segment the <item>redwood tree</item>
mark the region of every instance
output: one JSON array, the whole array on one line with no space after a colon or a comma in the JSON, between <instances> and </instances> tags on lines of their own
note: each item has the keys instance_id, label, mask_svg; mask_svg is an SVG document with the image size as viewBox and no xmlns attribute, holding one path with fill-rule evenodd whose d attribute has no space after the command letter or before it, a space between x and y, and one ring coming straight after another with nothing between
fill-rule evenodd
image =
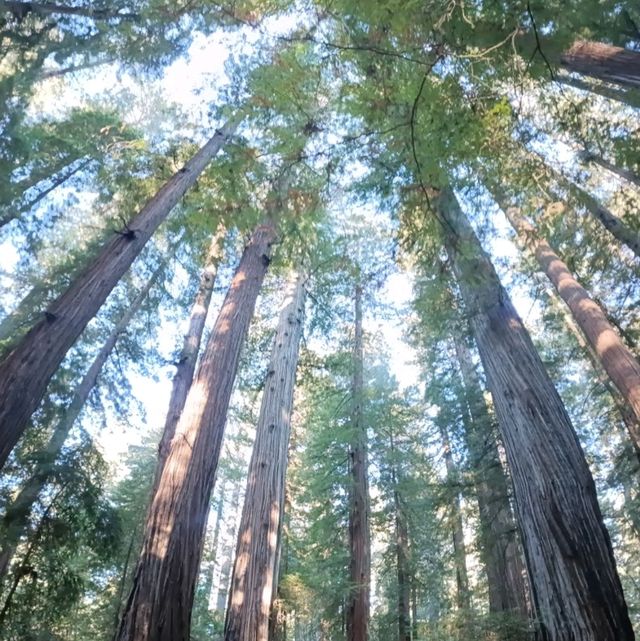
<instances>
[{"instance_id":1,"label":"redwood tree","mask_svg":"<svg viewBox=\"0 0 640 641\"><path fill-rule=\"evenodd\" d=\"M596 497L595 485L566 409L550 379L528 333L500 282L493 266L463 214L452 189L448 187L437 193L436 206L441 220L447 251L459 285L493 398L514 486L514 495L541 636L546 641L632 641L634 637L609 538Z\"/></svg>"},{"instance_id":2,"label":"redwood tree","mask_svg":"<svg viewBox=\"0 0 640 641\"><path fill-rule=\"evenodd\" d=\"M363 421L363 364L364 358L363 335L363 314L362 309L363 287L358 275L355 287L355 310L353 364L351 428L352 433L349 460L351 479L349 521L350 576L352 587L347 608L347 641L367 641L369 622L370 562L369 504L367 458L367 445L366 428Z\"/></svg>"},{"instance_id":3,"label":"redwood tree","mask_svg":"<svg viewBox=\"0 0 640 641\"><path fill-rule=\"evenodd\" d=\"M273 220L268 219L255 229L241 259L209 339L192 384L152 501L145 527L142 548L135 574L133 585L116 638L120 641L188 641L190 634L190 622L203 538L231 394L242 348L260 289L270 261L271 248L276 238L276 228Z\"/></svg>"},{"instance_id":4,"label":"redwood tree","mask_svg":"<svg viewBox=\"0 0 640 641\"><path fill-rule=\"evenodd\" d=\"M42 319L26 334L0 364L0 467L4 463L26 427L30 417L44 396L47 385L68 351L159 226L236 129L240 121L239 116L230 120L178 171L174 174L123 230L114 234L91 264L45 312Z\"/></svg>"},{"instance_id":5,"label":"redwood tree","mask_svg":"<svg viewBox=\"0 0 640 641\"><path fill-rule=\"evenodd\" d=\"M295 380L303 324L305 289L303 275L298 273L290 285L279 319L266 378L251 461L249 467L245 498L239 530L224 635L225 641L268 641L271 606L277 584L279 543L285 495L285 477L287 465Z\"/></svg>"}]
</instances>

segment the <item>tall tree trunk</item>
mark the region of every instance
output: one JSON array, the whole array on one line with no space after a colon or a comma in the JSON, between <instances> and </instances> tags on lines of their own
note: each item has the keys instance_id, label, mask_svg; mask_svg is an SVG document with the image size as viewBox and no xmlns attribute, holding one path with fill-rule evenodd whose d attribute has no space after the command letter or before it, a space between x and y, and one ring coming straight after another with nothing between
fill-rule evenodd
<instances>
[{"instance_id":1,"label":"tall tree trunk","mask_svg":"<svg viewBox=\"0 0 640 641\"><path fill-rule=\"evenodd\" d=\"M16 19L23 20L28 14L32 13L38 15L49 15L54 14L79 16L91 18L97 20L108 20L112 19L131 20L136 20L140 18L139 14L115 11L106 9L95 9L90 7L82 7L58 4L51 2L33 2L17 0L5 0L0 3L0 10L4 10L14 15Z\"/></svg>"},{"instance_id":2,"label":"tall tree trunk","mask_svg":"<svg viewBox=\"0 0 640 641\"><path fill-rule=\"evenodd\" d=\"M0 228L29 211L45 198L45 197L79 172L87 167L94 159L90 157L84 159L79 163L72 163L54 176L49 179L50 184L46 187L42 188L40 192L30 200L22 203L18 201L14 201L0 208ZM6 212L2 211L6 208Z\"/></svg>"},{"instance_id":3,"label":"tall tree trunk","mask_svg":"<svg viewBox=\"0 0 640 641\"><path fill-rule=\"evenodd\" d=\"M271 247L276 237L276 228L271 220L256 227L244 252L210 337L190 390L151 505L133 585L118 635L118 641L188 641L190 633L190 620L203 536L227 416L227 412L242 348L260 289L270 260Z\"/></svg>"},{"instance_id":4,"label":"tall tree trunk","mask_svg":"<svg viewBox=\"0 0 640 641\"><path fill-rule=\"evenodd\" d=\"M517 511L542 638L546 641L633 641L634 637L608 534L603 522L593 480L569 417L522 322L500 282L493 266L463 214L452 190L447 187L438 194L436 207L446 223L443 227L446 246L464 301L495 405L513 482Z\"/></svg>"},{"instance_id":5,"label":"tall tree trunk","mask_svg":"<svg viewBox=\"0 0 640 641\"><path fill-rule=\"evenodd\" d=\"M524 619L528 618L530 601L524 577L525 571L520 549L515 522L509 499L509 483L501 463L491 418L483 394L483 388L473 362L470 350L462 336L455 334L454 339L455 350L463 383L466 408L463 408L463 422L465 429L465 440L470 456L476 481L476 489L480 520L480 533L482 556L486 568L489 591L490 612L510 612Z\"/></svg>"},{"instance_id":6,"label":"tall tree trunk","mask_svg":"<svg viewBox=\"0 0 640 641\"><path fill-rule=\"evenodd\" d=\"M448 434L445 427L441 425L440 432L442 440L447 482L451 496L450 502L451 514L451 525L454 556L454 563L456 574L456 602L459 610L470 610L470 598L469 583L466 562L466 548L464 540L464 535L459 486L459 474L453 458Z\"/></svg>"},{"instance_id":7,"label":"tall tree trunk","mask_svg":"<svg viewBox=\"0 0 640 641\"><path fill-rule=\"evenodd\" d=\"M640 258L640 234L629 227L618 217L605 207L600 204L597 199L592 196L587 192L576 185L567 181L570 191L577 201L585 207L589 213L605 227L618 241L626 246L634 253L636 257Z\"/></svg>"},{"instance_id":8,"label":"tall tree trunk","mask_svg":"<svg viewBox=\"0 0 640 641\"><path fill-rule=\"evenodd\" d=\"M635 91L626 91L610 87L606 85L586 81L582 78L572 77L568 75L561 74L556 76L556 80L563 85L572 87L583 91L592 93L611 100L616 101L640 110L640 93Z\"/></svg>"},{"instance_id":9,"label":"tall tree trunk","mask_svg":"<svg viewBox=\"0 0 640 641\"><path fill-rule=\"evenodd\" d=\"M232 495L230 503L230 513L234 516L228 520L229 528L227 535L228 542L225 546L223 554L224 560L221 566L217 596L216 610L224 615L226 611L229 593L229 588L231 580L231 574L233 565L235 548L234 543L236 539L238 521L236 517L238 510L240 498L240 484L236 482Z\"/></svg>"},{"instance_id":10,"label":"tall tree trunk","mask_svg":"<svg viewBox=\"0 0 640 641\"><path fill-rule=\"evenodd\" d=\"M296 372L303 326L305 289L302 273L296 275L289 288L278 322L262 399L252 456L250 463L243 510L238 534L229 605L226 615L224 641L268 641L270 611L276 585L278 554L285 494L285 477L287 465Z\"/></svg>"},{"instance_id":11,"label":"tall tree trunk","mask_svg":"<svg viewBox=\"0 0 640 641\"><path fill-rule=\"evenodd\" d=\"M505 207L504 211L513 228L532 250L540 266L571 311L573 317L589 342L603 368L635 415L636 421L640 420L640 365L608 321L603 311L591 298L588 293L574 277L569 269L544 238L540 238L531 224L524 219L518 209L513 207ZM628 434L636 448L640 448L640 432L637 422L626 426L632 429Z\"/></svg>"},{"instance_id":12,"label":"tall tree trunk","mask_svg":"<svg viewBox=\"0 0 640 641\"><path fill-rule=\"evenodd\" d=\"M586 354L592 366L597 380L609 393L620 420L621 432L629 434L640 432L640 423L636 418L632 410L626 403L620 392L613 384L603 369L599 358L595 350L587 340L577 325L573 317L564 305L557 299L557 295L552 289L549 293L551 298L552 304L562 314L565 326ZM636 471L640 471L640 449L632 438L628 440L634 454Z\"/></svg>"},{"instance_id":13,"label":"tall tree trunk","mask_svg":"<svg viewBox=\"0 0 640 641\"><path fill-rule=\"evenodd\" d=\"M417 641L418 637L419 628L418 621L418 604L417 606L418 598L417 583L414 577L411 582L411 635L412 641Z\"/></svg>"},{"instance_id":14,"label":"tall tree trunk","mask_svg":"<svg viewBox=\"0 0 640 641\"><path fill-rule=\"evenodd\" d=\"M39 405L50 380L69 349L93 317L155 231L236 129L241 119L237 117L232 119L207 142L186 165L167 182L123 231L115 234L91 264L49 308L42 319L26 334L0 364L0 468L23 433L31 415Z\"/></svg>"},{"instance_id":15,"label":"tall tree trunk","mask_svg":"<svg viewBox=\"0 0 640 641\"><path fill-rule=\"evenodd\" d=\"M352 587L347 612L347 641L367 641L369 620L370 556L369 509L366 428L363 423L362 411L363 395L363 362L364 358L362 302L363 290L359 276L355 288L355 335L353 357L352 406L352 441L349 454L351 479L349 522L350 576Z\"/></svg>"},{"instance_id":16,"label":"tall tree trunk","mask_svg":"<svg viewBox=\"0 0 640 641\"><path fill-rule=\"evenodd\" d=\"M154 493L159 482L175 431L185 404L190 387L192 383L204 329L219 265L222 255L222 247L225 235L225 229L221 224L213 237L205 261L205 265L200 278L200 283L190 315L188 328L176 366L165 424L159 445L158 458L153 486Z\"/></svg>"},{"instance_id":17,"label":"tall tree trunk","mask_svg":"<svg viewBox=\"0 0 640 641\"><path fill-rule=\"evenodd\" d=\"M0 549L0 583L3 581L17 545L26 532L32 509L54 470L55 463L71 430L87 401L105 364L112 352L118 339L141 308L150 291L160 278L166 268L164 261L155 271L111 331L87 372L75 390L70 403L54 430L31 475L25 482L16 497L6 509L2 525L2 545Z\"/></svg>"},{"instance_id":18,"label":"tall tree trunk","mask_svg":"<svg viewBox=\"0 0 640 641\"><path fill-rule=\"evenodd\" d=\"M569 71L593 77L597 79L630 87L640 87L640 52L626 49L598 42L578 40L561 55L561 65Z\"/></svg>"},{"instance_id":19,"label":"tall tree trunk","mask_svg":"<svg viewBox=\"0 0 640 641\"><path fill-rule=\"evenodd\" d=\"M596 164L626 181L639 187L640 187L640 176L629 170L617 166L598 155L583 149L579 154L582 161Z\"/></svg>"},{"instance_id":20,"label":"tall tree trunk","mask_svg":"<svg viewBox=\"0 0 640 641\"><path fill-rule=\"evenodd\" d=\"M411 641L411 635L410 590L411 578L409 570L409 541L408 530L400 490L400 481L401 475L397 460L393 431L390 431L390 453L393 461L391 473L392 478L395 531L396 567L398 591L397 595L398 617L398 641Z\"/></svg>"}]
</instances>

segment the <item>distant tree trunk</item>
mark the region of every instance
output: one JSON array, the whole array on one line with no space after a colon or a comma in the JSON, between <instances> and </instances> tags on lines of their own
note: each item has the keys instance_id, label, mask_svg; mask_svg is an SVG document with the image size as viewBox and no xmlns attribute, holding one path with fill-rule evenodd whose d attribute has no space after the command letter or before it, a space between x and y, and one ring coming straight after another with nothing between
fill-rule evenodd
<instances>
[{"instance_id":1,"label":"distant tree trunk","mask_svg":"<svg viewBox=\"0 0 640 641\"><path fill-rule=\"evenodd\" d=\"M411 616L410 587L412 578L409 571L409 538L407 525L399 487L401 474L397 460L393 431L390 431L390 453L393 461L391 473L393 488L393 497L395 529L396 566L398 590L397 598L398 612L398 641L411 641Z\"/></svg>"},{"instance_id":2,"label":"distant tree trunk","mask_svg":"<svg viewBox=\"0 0 640 641\"><path fill-rule=\"evenodd\" d=\"M419 628L418 623L418 604L417 606L418 597L417 584L415 578L412 578L411 585L411 635L412 641L417 641L418 637Z\"/></svg>"},{"instance_id":3,"label":"distant tree trunk","mask_svg":"<svg viewBox=\"0 0 640 641\"><path fill-rule=\"evenodd\" d=\"M213 559L211 565L211 570L209 574L208 583L209 587L208 594L208 605L207 609L210 611L215 610L214 599L214 581L217 555L220 539L220 534L222 526L222 520L224 505L224 496L226 493L226 483L223 483L220 489L220 496L216 506L216 513L214 531L211 546L211 550Z\"/></svg>"},{"instance_id":4,"label":"distant tree trunk","mask_svg":"<svg viewBox=\"0 0 640 641\"><path fill-rule=\"evenodd\" d=\"M605 81L631 87L640 87L640 52L626 49L598 42L578 40L561 55L561 64L565 69Z\"/></svg>"},{"instance_id":5,"label":"distant tree trunk","mask_svg":"<svg viewBox=\"0 0 640 641\"><path fill-rule=\"evenodd\" d=\"M351 479L349 522L350 576L352 587L347 612L347 641L368 641L370 573L370 542L366 428L363 423L362 411L363 395L363 361L364 357L362 315L362 302L363 290L359 279L355 287L355 335L353 357L352 406L352 441L349 455Z\"/></svg>"},{"instance_id":6,"label":"distant tree trunk","mask_svg":"<svg viewBox=\"0 0 640 641\"><path fill-rule=\"evenodd\" d=\"M276 226L269 220L256 228L245 250L209 339L189 393L150 509L133 586L117 637L119 641L188 641L190 633L190 620L205 525L227 416L227 412L242 348L260 289L270 260L271 248L276 238Z\"/></svg>"},{"instance_id":7,"label":"distant tree trunk","mask_svg":"<svg viewBox=\"0 0 640 641\"><path fill-rule=\"evenodd\" d=\"M592 477L568 415L521 320L517 314L493 267L461 210L452 190L447 187L437 194L436 207L445 223L442 227L448 252L464 301L494 401L514 486L514 493L541 634L543 641L633 641L634 637L608 534L603 522Z\"/></svg>"},{"instance_id":8,"label":"distant tree trunk","mask_svg":"<svg viewBox=\"0 0 640 641\"><path fill-rule=\"evenodd\" d=\"M567 266L554 251L545 239L538 236L533 226L524 219L518 209L513 207L504 207L505 214L515 230L532 250L540 266L571 311L573 317L586 337L605 371L635 415L636 421L640 421L640 365L608 321L604 313L575 278ZM636 448L640 448L640 433L637 422L626 426L635 428L628 433Z\"/></svg>"},{"instance_id":9,"label":"distant tree trunk","mask_svg":"<svg viewBox=\"0 0 640 641\"><path fill-rule=\"evenodd\" d=\"M240 498L240 484L236 483L232 495L230 503L230 511L233 517L228 520L229 528L227 535L229 542L226 544L223 552L224 560L221 565L217 597L216 610L224 615L226 611L228 599L232 568L234 559L235 543L238 522L236 517L238 510Z\"/></svg>"},{"instance_id":10,"label":"distant tree trunk","mask_svg":"<svg viewBox=\"0 0 640 641\"><path fill-rule=\"evenodd\" d=\"M609 86L592 82L588 82L583 79L562 74L556 76L556 80L563 85L572 87L583 91L592 93L611 100L616 101L640 110L640 93L633 91L626 91L609 87Z\"/></svg>"},{"instance_id":11,"label":"distant tree trunk","mask_svg":"<svg viewBox=\"0 0 640 641\"><path fill-rule=\"evenodd\" d=\"M133 13L121 12L104 9L94 9L90 7L81 7L57 4L52 2L32 2L16 0L5 0L0 3L0 10L4 10L10 12L17 20L23 20L28 14L32 13L38 15L49 15L53 14L81 16L99 20L119 19L126 20L135 20L139 19L139 14Z\"/></svg>"},{"instance_id":12,"label":"distant tree trunk","mask_svg":"<svg viewBox=\"0 0 640 641\"><path fill-rule=\"evenodd\" d=\"M570 186L570 191L595 219L599 221L619 242L625 245L634 253L636 257L640 258L640 234L630 228L618 217L605 207L600 204L597 199L592 196L586 191L571 183Z\"/></svg>"},{"instance_id":13,"label":"distant tree trunk","mask_svg":"<svg viewBox=\"0 0 640 641\"><path fill-rule=\"evenodd\" d=\"M95 158L85 158L79 163L71 163L66 168L50 178L48 186L41 189L39 193L30 200L20 203L19 200L12 202L7 205L0 208L0 228L32 209L48 195L90 164ZM6 208L6 212L1 211Z\"/></svg>"},{"instance_id":14,"label":"distant tree trunk","mask_svg":"<svg viewBox=\"0 0 640 641\"><path fill-rule=\"evenodd\" d=\"M620 419L621 431L628 435L632 433L640 432L640 425L632 410L626 403L622 395L614 385L603 369L599 358L595 350L587 340L577 325L573 317L567 309L557 298L558 294L551 290L549 293L553 304L563 316L564 323L570 334L574 336L578 344L585 352L592 366L597 380L608 392ZM640 470L640 449L632 438L628 440L636 460L636 471Z\"/></svg>"},{"instance_id":15,"label":"distant tree trunk","mask_svg":"<svg viewBox=\"0 0 640 641\"><path fill-rule=\"evenodd\" d=\"M449 437L445 427L440 425L440 434L442 439L443 453L445 463L447 483L451 496L450 504L451 510L451 524L454 558L454 563L456 574L456 599L458 610L470 610L470 598L469 583L466 562L466 548L464 540L464 535L459 486L459 474L452 454Z\"/></svg>"},{"instance_id":16,"label":"distant tree trunk","mask_svg":"<svg viewBox=\"0 0 640 641\"><path fill-rule=\"evenodd\" d=\"M529 616L529 600L524 576L525 570L517 534L516 526L509 499L509 483L501 463L490 414L483 397L483 388L473 362L471 353L463 337L456 334L454 338L455 350L464 387L466 406L463 410L463 422L465 429L465 440L477 482L476 488L480 520L480 533L482 557L486 568L489 591L490 612L510 612L525 619Z\"/></svg>"},{"instance_id":17,"label":"distant tree trunk","mask_svg":"<svg viewBox=\"0 0 640 641\"><path fill-rule=\"evenodd\" d=\"M158 458L153 487L154 493L160 479L175 431L186 401L190 386L192 382L208 311L217 274L218 267L222 254L222 246L225 235L225 229L221 224L213 237L205 261L205 266L200 278L200 283L190 315L188 328L176 366L165 424L158 449Z\"/></svg>"},{"instance_id":18,"label":"distant tree trunk","mask_svg":"<svg viewBox=\"0 0 640 641\"><path fill-rule=\"evenodd\" d=\"M0 583L3 581L17 545L26 532L33 506L53 473L56 461L71 430L96 384L99 376L114 348L119 337L125 332L131 321L141 308L151 289L158 281L167 267L164 261L155 271L131 303L128 309L114 326L102 347L94 359L89 369L75 390L70 403L54 430L31 475L25 482L16 497L7 507L2 524L2 546L0 550Z\"/></svg>"},{"instance_id":19,"label":"distant tree trunk","mask_svg":"<svg viewBox=\"0 0 640 641\"><path fill-rule=\"evenodd\" d=\"M617 166L598 155L583 149L579 154L582 161L588 163L592 163L596 164L626 181L639 187L640 187L640 176L629 170Z\"/></svg>"},{"instance_id":20,"label":"distant tree trunk","mask_svg":"<svg viewBox=\"0 0 640 641\"><path fill-rule=\"evenodd\" d=\"M0 364L0 468L23 432L31 415L38 406L53 375L71 347L158 227L239 125L238 116L230 121L209 140L181 170L174 174L123 231L116 233L90 265L50 307L43 317L21 340Z\"/></svg>"},{"instance_id":21,"label":"distant tree trunk","mask_svg":"<svg viewBox=\"0 0 640 641\"><path fill-rule=\"evenodd\" d=\"M276 585L278 554L285 494L285 477L287 465L296 372L303 326L305 290L302 273L296 275L289 288L280 314L264 388L252 456L250 462L243 510L239 528L229 602L226 616L224 641L268 641L270 611Z\"/></svg>"}]
</instances>

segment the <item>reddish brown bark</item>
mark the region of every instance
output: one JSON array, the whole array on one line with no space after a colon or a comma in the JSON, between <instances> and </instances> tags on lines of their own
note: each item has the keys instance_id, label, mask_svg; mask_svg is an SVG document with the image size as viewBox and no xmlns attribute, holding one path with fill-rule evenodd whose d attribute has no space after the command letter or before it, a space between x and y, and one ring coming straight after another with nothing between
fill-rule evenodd
<instances>
[{"instance_id":1,"label":"reddish brown bark","mask_svg":"<svg viewBox=\"0 0 640 641\"><path fill-rule=\"evenodd\" d=\"M453 340L464 388L463 419L465 438L476 483L476 491L480 520L481 555L486 569L489 592L489 605L492 612L510 612L525 619L529 616L530 600L525 580L525 570L514 517L509 500L509 483L500 459L496 437L490 414L484 399L483 388L473 362L471 353L463 337L456 335Z\"/></svg>"},{"instance_id":2,"label":"reddish brown bark","mask_svg":"<svg viewBox=\"0 0 640 641\"><path fill-rule=\"evenodd\" d=\"M172 388L166 420L158 450L158 459L153 487L155 491L163 469L177 425L184 407L193 378L208 311L216 278L218 266L222 253L222 245L225 234L225 228L221 225L213 237L207 255L204 268L200 278L200 283L190 315L188 328L178 360L172 384Z\"/></svg>"},{"instance_id":3,"label":"reddish brown bark","mask_svg":"<svg viewBox=\"0 0 640 641\"><path fill-rule=\"evenodd\" d=\"M146 523L142 549L130 594L117 637L118 641L189 641L191 613L204 533L230 399L241 351L259 292L268 267L271 248L276 236L275 225L270 221L257 227L243 254L209 339L192 384L154 496Z\"/></svg>"},{"instance_id":4,"label":"reddish brown bark","mask_svg":"<svg viewBox=\"0 0 640 641\"><path fill-rule=\"evenodd\" d=\"M569 71L575 72L609 82L631 87L640 87L640 52L629 50L598 42L579 40L561 55L561 64Z\"/></svg>"},{"instance_id":5,"label":"reddish brown bark","mask_svg":"<svg viewBox=\"0 0 640 641\"><path fill-rule=\"evenodd\" d=\"M447 188L437 194L436 205L443 220L446 246L462 295L493 398L512 477L516 507L542 639L546 641L633 641L634 637L608 534L603 522L593 480L569 417L522 322L500 282L493 266L463 214L451 189Z\"/></svg>"},{"instance_id":6,"label":"reddish brown bark","mask_svg":"<svg viewBox=\"0 0 640 641\"><path fill-rule=\"evenodd\" d=\"M249 467L244 506L239 529L224 636L225 641L268 641L270 613L277 582L279 542L284 508L285 484L294 390L300 342L302 336L305 293L303 275L296 275L291 284L281 311L264 388L253 451Z\"/></svg>"},{"instance_id":7,"label":"reddish brown bark","mask_svg":"<svg viewBox=\"0 0 640 641\"><path fill-rule=\"evenodd\" d=\"M115 325L84 376L75 390L70 403L54 430L31 475L26 481L12 502L7 506L2 525L2 546L0 550L0 584L4 578L17 546L26 531L32 509L54 469L55 460L59 455L68 436L96 384L102 369L113 351L118 340L142 306L148 295L166 268L166 263L162 263L152 275L144 286L132 301L129 307Z\"/></svg>"},{"instance_id":8,"label":"reddish brown bark","mask_svg":"<svg viewBox=\"0 0 640 641\"><path fill-rule=\"evenodd\" d=\"M352 441L349 454L351 479L349 526L350 573L352 587L347 610L347 641L367 641L369 620L370 558L369 504L368 485L366 429L363 423L362 411L363 393L363 361L364 357L362 315L362 285L358 282L355 288L355 333L353 359L352 408Z\"/></svg>"},{"instance_id":9,"label":"reddish brown bark","mask_svg":"<svg viewBox=\"0 0 640 641\"><path fill-rule=\"evenodd\" d=\"M0 468L22 434L30 417L44 396L47 385L67 352L102 305L112 290L129 268L155 231L236 129L239 122L238 118L231 120L209 140L183 168L173 175L123 231L116 233L90 265L50 307L42 319L26 334L0 364Z\"/></svg>"},{"instance_id":10,"label":"reddish brown bark","mask_svg":"<svg viewBox=\"0 0 640 641\"><path fill-rule=\"evenodd\" d=\"M606 315L575 278L567 266L555 252L545 239L538 236L533 226L524 219L516 208L506 206L505 214L516 231L531 248L540 266L571 311L573 317L589 342L603 368L635 415L636 421L640 420L640 364L608 321ZM628 425L630 437L636 448L640 448L640 432L637 421Z\"/></svg>"}]
</instances>

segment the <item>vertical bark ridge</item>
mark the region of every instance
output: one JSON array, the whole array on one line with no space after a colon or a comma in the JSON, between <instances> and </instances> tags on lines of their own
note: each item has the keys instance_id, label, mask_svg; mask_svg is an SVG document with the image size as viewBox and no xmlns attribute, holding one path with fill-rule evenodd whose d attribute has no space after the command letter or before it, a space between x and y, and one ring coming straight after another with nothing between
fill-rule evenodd
<instances>
[{"instance_id":1,"label":"vertical bark ridge","mask_svg":"<svg viewBox=\"0 0 640 641\"><path fill-rule=\"evenodd\" d=\"M572 46L561 55L561 64L565 69L602 80L634 88L640 87L640 52L629 50L599 42L577 40Z\"/></svg>"},{"instance_id":2,"label":"vertical bark ridge","mask_svg":"<svg viewBox=\"0 0 640 641\"><path fill-rule=\"evenodd\" d=\"M524 576L525 572L514 518L509 499L509 482L501 463L491 418L483 396L483 388L473 362L471 353L463 337L456 334L454 338L454 347L463 384L466 406L463 410L463 422L465 430L465 441L473 463L480 520L480 534L482 554L488 578L490 612L510 612L525 619L529 616L530 601Z\"/></svg>"},{"instance_id":3,"label":"vertical bark ridge","mask_svg":"<svg viewBox=\"0 0 640 641\"><path fill-rule=\"evenodd\" d=\"M89 266L49 308L42 319L26 334L0 364L0 468L23 432L31 415L38 406L45 393L47 385L68 351L96 313L156 230L239 125L240 117L236 115L220 130L170 179L133 219L126 229L115 234Z\"/></svg>"},{"instance_id":4,"label":"vertical bark ridge","mask_svg":"<svg viewBox=\"0 0 640 641\"><path fill-rule=\"evenodd\" d=\"M616 568L609 536L603 522L595 491L595 485L569 417L522 322L500 282L493 266L463 214L451 188L447 187L438 193L436 206L448 225L443 227L446 247L459 285L493 398L513 481L516 506L540 628L540 637L545 641L634 641L634 635Z\"/></svg>"},{"instance_id":5,"label":"vertical bark ridge","mask_svg":"<svg viewBox=\"0 0 640 641\"><path fill-rule=\"evenodd\" d=\"M287 465L296 372L303 326L305 292L303 274L295 274L288 288L276 331L257 424L255 441L249 467L244 506L239 528L229 602L226 618L224 637L225 641L268 641L270 612L276 585L278 554L285 494L285 477Z\"/></svg>"},{"instance_id":6,"label":"vertical bark ridge","mask_svg":"<svg viewBox=\"0 0 640 641\"><path fill-rule=\"evenodd\" d=\"M190 314L188 328L184 338L183 346L179 356L172 384L172 389L165 423L158 449L158 459L153 487L155 491L161 475L179 419L181 415L193 378L203 333L214 287L219 263L222 257L222 246L226 231L221 224L212 238L205 261L205 265L200 278L200 282Z\"/></svg>"},{"instance_id":7,"label":"vertical bark ridge","mask_svg":"<svg viewBox=\"0 0 640 641\"><path fill-rule=\"evenodd\" d=\"M133 585L117 637L118 641L189 641L190 621L203 537L231 394L242 348L260 289L270 261L271 248L276 238L276 227L270 219L255 229L241 259L211 334L187 397L150 509Z\"/></svg>"}]
</instances>

